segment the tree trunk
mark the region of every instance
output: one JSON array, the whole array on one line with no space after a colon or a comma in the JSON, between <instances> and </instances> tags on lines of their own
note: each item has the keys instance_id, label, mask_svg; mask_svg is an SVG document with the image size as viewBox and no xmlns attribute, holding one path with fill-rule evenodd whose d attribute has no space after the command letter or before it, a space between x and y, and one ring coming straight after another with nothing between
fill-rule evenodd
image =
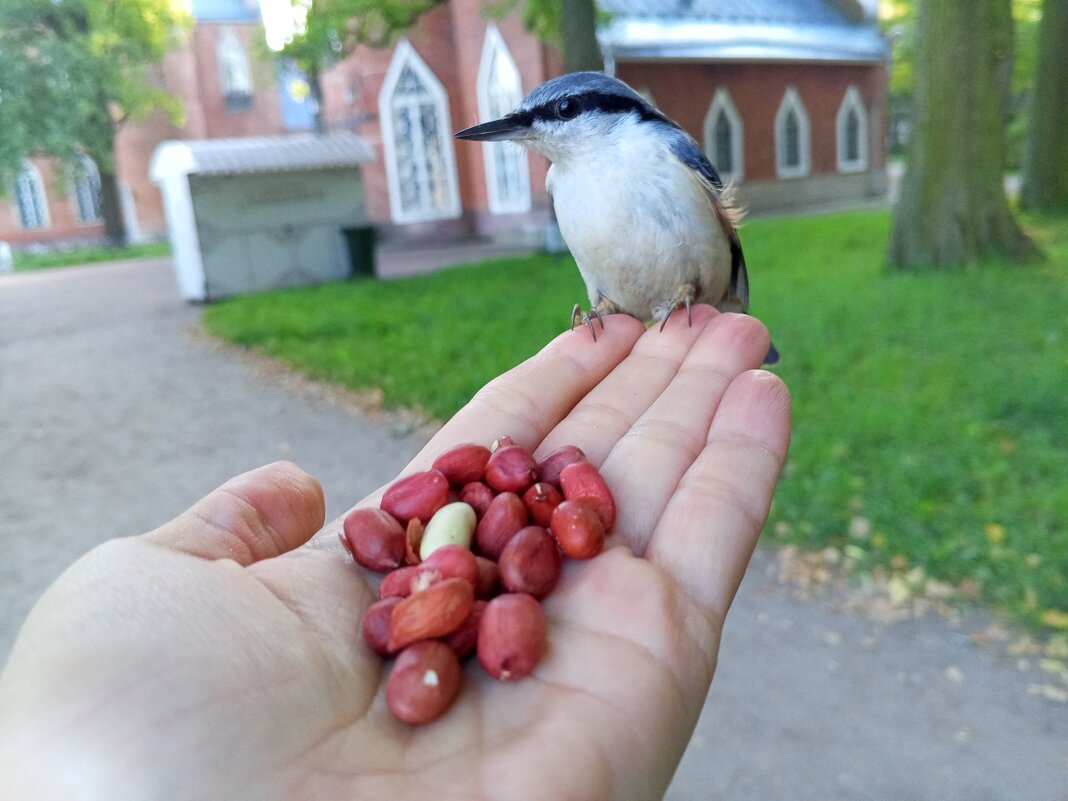
<instances>
[{"instance_id":1,"label":"tree trunk","mask_svg":"<svg viewBox=\"0 0 1068 801\"><path fill-rule=\"evenodd\" d=\"M317 134L323 134L327 133L326 121L324 116L323 103L323 96L321 75L321 70L317 67L306 71L309 88L309 93L314 106L313 119L314 129Z\"/></svg>"},{"instance_id":2,"label":"tree trunk","mask_svg":"<svg viewBox=\"0 0 1068 801\"><path fill-rule=\"evenodd\" d=\"M900 199L896 207L888 257L889 266L899 268L953 266L977 262L992 255L1017 263L1035 258L1039 252L1012 216L1004 190L1005 120L1011 75L1013 34L1010 0L920 0L917 24L917 49L913 103L913 126Z\"/></svg>"},{"instance_id":3,"label":"tree trunk","mask_svg":"<svg viewBox=\"0 0 1068 801\"><path fill-rule=\"evenodd\" d=\"M1043 0L1043 14L1038 31L1038 52L1028 140L1021 193L1021 206L1030 209L1048 211L1068 208L1068 59L1063 51L1068 38L1068 0Z\"/></svg>"},{"instance_id":4,"label":"tree trunk","mask_svg":"<svg viewBox=\"0 0 1068 801\"><path fill-rule=\"evenodd\" d=\"M596 13L593 0L561 0L561 16L560 21L564 66L566 72L589 70L599 71L604 69L604 60L596 36Z\"/></svg>"},{"instance_id":5,"label":"tree trunk","mask_svg":"<svg viewBox=\"0 0 1068 801\"><path fill-rule=\"evenodd\" d=\"M113 169L100 168L100 204L104 225L104 233L109 245L115 247L120 247L127 244L127 233L122 208L118 179Z\"/></svg>"}]
</instances>

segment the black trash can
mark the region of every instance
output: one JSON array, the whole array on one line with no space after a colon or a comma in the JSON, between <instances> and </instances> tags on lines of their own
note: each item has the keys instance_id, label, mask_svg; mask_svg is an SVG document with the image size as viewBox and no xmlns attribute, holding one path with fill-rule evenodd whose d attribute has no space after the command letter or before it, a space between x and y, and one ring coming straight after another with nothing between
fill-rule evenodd
<instances>
[{"instance_id":1,"label":"black trash can","mask_svg":"<svg viewBox=\"0 0 1068 801\"><path fill-rule=\"evenodd\" d=\"M375 261L376 229L372 226L361 226L342 229L349 255L350 277L375 277Z\"/></svg>"}]
</instances>

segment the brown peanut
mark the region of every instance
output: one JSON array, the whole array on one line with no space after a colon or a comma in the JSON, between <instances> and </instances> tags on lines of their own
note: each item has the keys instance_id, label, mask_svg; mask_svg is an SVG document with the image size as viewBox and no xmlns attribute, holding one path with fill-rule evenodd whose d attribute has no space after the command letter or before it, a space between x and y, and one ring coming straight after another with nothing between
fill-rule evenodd
<instances>
[{"instance_id":1,"label":"brown peanut","mask_svg":"<svg viewBox=\"0 0 1068 801\"><path fill-rule=\"evenodd\" d=\"M388 645L389 650L395 652L418 640L443 637L449 635L461 625L469 613L474 600L474 590L471 582L458 578L448 578L432 584L428 587L405 598L394 608L391 618Z\"/></svg>"}]
</instances>

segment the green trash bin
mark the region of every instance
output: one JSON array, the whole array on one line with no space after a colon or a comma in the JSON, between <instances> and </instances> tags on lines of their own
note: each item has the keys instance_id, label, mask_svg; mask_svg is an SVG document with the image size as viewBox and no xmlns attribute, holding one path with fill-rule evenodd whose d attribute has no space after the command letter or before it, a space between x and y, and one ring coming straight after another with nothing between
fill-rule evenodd
<instances>
[{"instance_id":1,"label":"green trash bin","mask_svg":"<svg viewBox=\"0 0 1068 801\"><path fill-rule=\"evenodd\" d=\"M375 277L375 261L376 229L372 226L361 226L342 229L349 255L350 277Z\"/></svg>"}]
</instances>

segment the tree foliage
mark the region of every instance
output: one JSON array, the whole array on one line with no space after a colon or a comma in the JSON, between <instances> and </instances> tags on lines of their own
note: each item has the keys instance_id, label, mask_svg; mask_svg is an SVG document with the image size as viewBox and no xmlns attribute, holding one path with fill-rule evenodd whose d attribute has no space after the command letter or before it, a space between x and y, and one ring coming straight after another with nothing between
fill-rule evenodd
<instances>
[{"instance_id":1,"label":"tree foliage","mask_svg":"<svg viewBox=\"0 0 1068 801\"><path fill-rule=\"evenodd\" d=\"M282 55L291 59L308 76L315 101L321 105L320 75L334 63L348 56L360 45L388 47L415 24L421 16L436 7L446 4L449 0L290 0L298 29L282 50ZM596 39L596 13L594 0L483 0L483 12L490 17L499 18L511 13L523 4L522 16L525 27L543 41L562 46L567 70L600 69L603 65ZM321 129L323 125L321 118L316 125Z\"/></svg>"},{"instance_id":2,"label":"tree foliage","mask_svg":"<svg viewBox=\"0 0 1068 801\"><path fill-rule=\"evenodd\" d=\"M94 159L101 173L103 213L109 237L123 239L115 181L114 140L120 126L128 120L140 120L161 109L176 119L182 114L179 102L160 88L153 71L190 22L177 0L4 0L0 5L0 127L0 181L18 172L25 157L32 155L50 156L72 165L82 152Z\"/></svg>"}]
</instances>

